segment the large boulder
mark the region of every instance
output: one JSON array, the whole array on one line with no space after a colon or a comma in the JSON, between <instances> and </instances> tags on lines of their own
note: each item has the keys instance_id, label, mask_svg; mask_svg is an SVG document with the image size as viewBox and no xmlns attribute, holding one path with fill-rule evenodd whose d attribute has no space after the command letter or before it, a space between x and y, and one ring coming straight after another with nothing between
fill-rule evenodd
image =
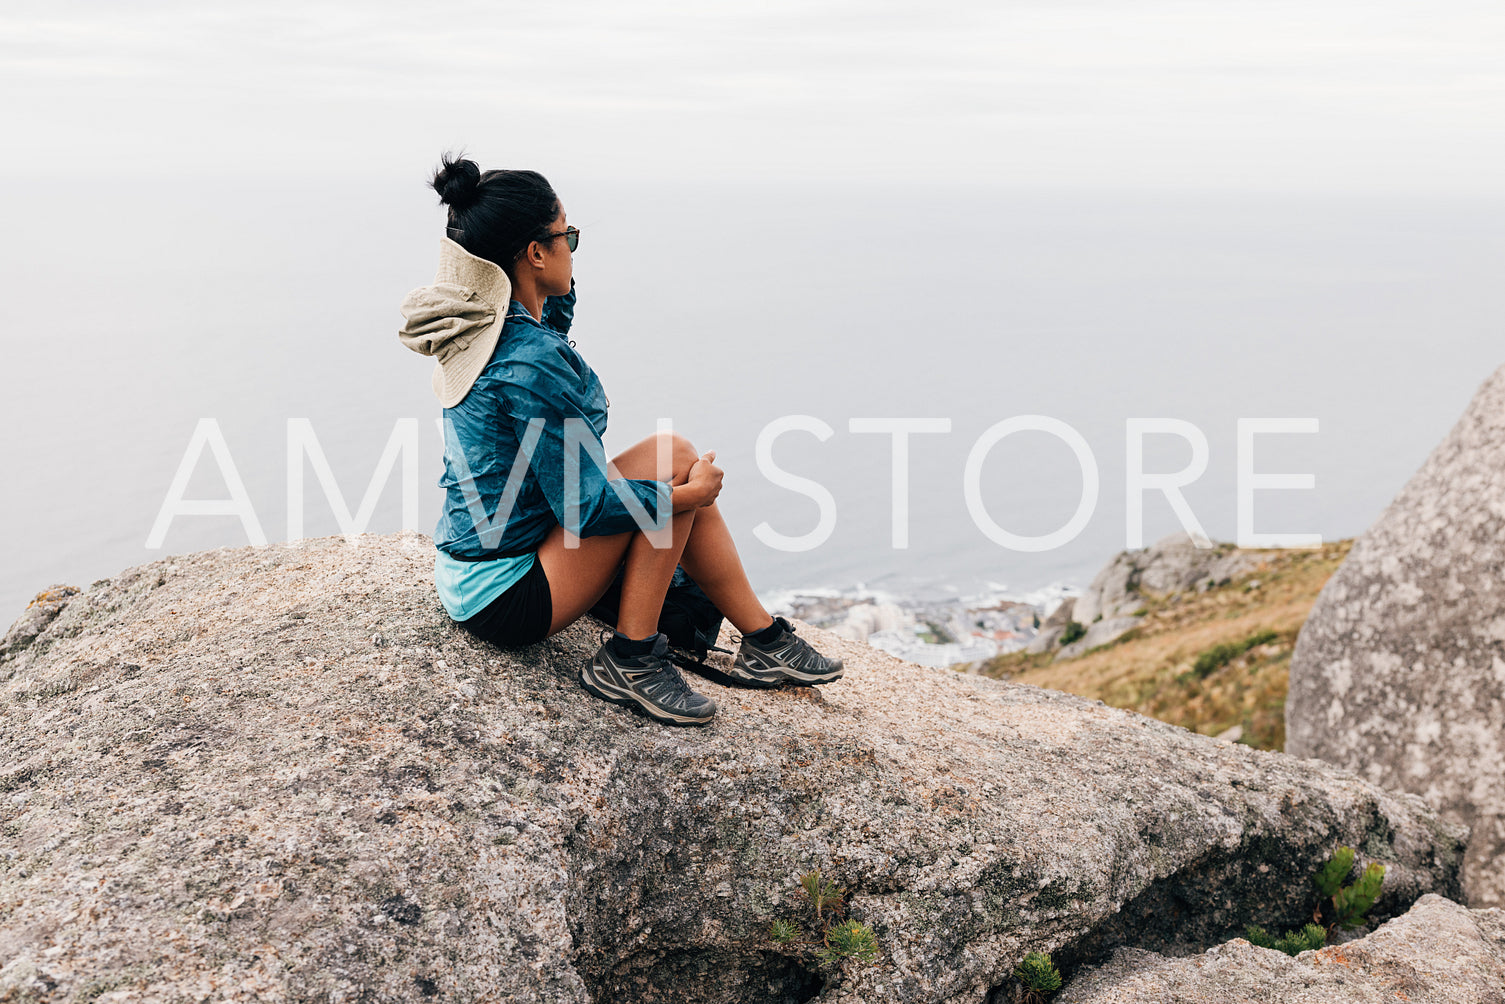
<instances>
[{"instance_id":1,"label":"large boulder","mask_svg":"<svg viewBox=\"0 0 1505 1004\"><path fill-rule=\"evenodd\" d=\"M288 1000L308 1001L793 1002L972 1004L1001 998L1013 967L1028 950L1052 951L1068 969L1124 945L1152 951L1222 942L1252 921L1291 925L1310 910L1310 875L1342 843L1389 866L1376 917L1396 916L1427 891L1457 897L1463 836L1413 795L1392 794L1344 770L1226 743L1066 694L917 666L805 626L801 631L848 666L846 678L821 690L744 691L692 676L721 706L714 725L693 731L666 727L584 694L574 674L597 646L599 626L587 619L543 643L510 652L477 641L447 621L432 588L432 544L419 533L211 551L153 562L92 585L0 665L0 997L5 1001ZM880 952L871 966L818 964L795 877L813 867L846 888L849 916L872 926ZM767 935L776 918L803 923L806 943L776 944Z\"/></svg>"},{"instance_id":2,"label":"large boulder","mask_svg":"<svg viewBox=\"0 0 1505 1004\"><path fill-rule=\"evenodd\" d=\"M1351 768L1379 784L1420 794L1448 818L1473 828L1464 872L1468 902L1473 906L1505 905L1505 366L1483 384L1458 422L1374 523L1359 538L1318 597L1300 633L1292 656L1286 713L1287 751Z\"/></svg>"},{"instance_id":3,"label":"large boulder","mask_svg":"<svg viewBox=\"0 0 1505 1004\"><path fill-rule=\"evenodd\" d=\"M1120 948L1106 964L1081 974L1066 987L1052 1004L1391 1004L1407 1001L1435 1004L1502 1004L1505 1000L1505 913L1499 909L1469 910L1439 895L1423 896L1407 913L1366 936L1292 957L1271 949L1257 947L1240 938L1193 957L1171 958L1140 950Z\"/></svg>"}]
</instances>

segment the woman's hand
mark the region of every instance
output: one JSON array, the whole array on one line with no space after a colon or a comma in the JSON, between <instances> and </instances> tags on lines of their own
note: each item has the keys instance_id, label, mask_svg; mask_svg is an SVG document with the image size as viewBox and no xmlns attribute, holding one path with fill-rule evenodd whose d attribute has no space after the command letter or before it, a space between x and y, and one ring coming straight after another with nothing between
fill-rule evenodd
<instances>
[{"instance_id":1,"label":"woman's hand","mask_svg":"<svg viewBox=\"0 0 1505 1004\"><path fill-rule=\"evenodd\" d=\"M711 450L703 454L690 468L687 481L688 485L694 486L703 500L697 504L705 507L715 501L722 485L723 471L714 465L715 450Z\"/></svg>"}]
</instances>

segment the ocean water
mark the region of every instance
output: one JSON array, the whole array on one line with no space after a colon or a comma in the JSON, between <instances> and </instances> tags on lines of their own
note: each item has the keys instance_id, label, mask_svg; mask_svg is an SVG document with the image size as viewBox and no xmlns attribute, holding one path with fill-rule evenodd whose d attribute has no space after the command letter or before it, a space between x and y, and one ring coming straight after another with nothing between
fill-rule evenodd
<instances>
[{"instance_id":1,"label":"ocean water","mask_svg":"<svg viewBox=\"0 0 1505 1004\"><path fill-rule=\"evenodd\" d=\"M666 418L727 471L721 503L756 588L768 598L802 588L865 589L903 596L1017 595L1086 581L1128 543L1126 422L1144 417L1184 420L1206 435L1207 468L1182 494L1204 531L1219 541L1237 536L1239 418L1315 419L1318 431L1255 436L1254 472L1311 475L1313 487L1250 491L1255 532L1349 537L1365 530L1453 424L1478 386L1505 358L1501 269L1505 205L1455 199L1216 193L1058 192L946 187L630 186L554 178L572 223L580 227L576 345L600 373L612 402L608 451L628 447ZM289 536L288 420L309 420L348 508L356 511L394 426L417 421L418 529L433 530L441 452L427 361L403 348L395 336L402 294L431 280L443 216L421 180L335 179L316 184L247 178L210 181L9 184L0 193L8 228L0 247L4 493L0 497L0 616L8 623L44 585L87 582L167 554L249 543L243 520L233 515L177 516L156 550L146 544L196 426L215 421L266 540ZM1020 551L989 539L967 504L968 456L1000 421L1038 415L1075 430L1098 468L1094 510L1075 537L1045 551ZM1071 521L1085 484L1076 456L1060 437L1033 429L1002 438L978 461L977 494L991 521L1017 535L1046 535ZM894 546L892 437L853 430L853 419L945 419L950 429L909 438L907 542ZM759 470L757 439L773 423L830 432L786 431L770 447L777 468L822 486L835 512L826 538L799 551L769 546L755 527L798 538L818 528L821 505ZM1185 439L1159 433L1145 438L1144 470L1175 473L1193 457ZM312 467L304 467L306 535L340 529ZM1164 494L1149 492L1143 500L1143 545L1181 527ZM399 473L377 496L367 529L387 533L403 524ZM225 472L208 451L193 470L188 498L227 498Z\"/></svg>"}]
</instances>

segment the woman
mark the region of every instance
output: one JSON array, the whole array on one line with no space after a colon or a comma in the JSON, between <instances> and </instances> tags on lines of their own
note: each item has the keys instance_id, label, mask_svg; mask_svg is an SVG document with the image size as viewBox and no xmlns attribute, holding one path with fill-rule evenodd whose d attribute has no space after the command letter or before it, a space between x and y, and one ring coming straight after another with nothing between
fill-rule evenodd
<instances>
[{"instance_id":1,"label":"woman","mask_svg":"<svg viewBox=\"0 0 1505 1004\"><path fill-rule=\"evenodd\" d=\"M472 161L444 158L431 183L449 210L435 283L407 295L400 337L409 348L437 359L432 385L443 407L446 503L436 530L435 586L450 617L478 636L504 646L531 644L565 628L593 606L620 573L623 585L616 629L578 674L586 691L671 724L707 725L717 710L712 700L691 690L667 655L667 639L656 630L661 607L677 565L681 566L743 636L730 673L748 686L830 682L842 676L842 661L825 658L763 607L751 588L717 502L723 475L710 451L701 455L679 435L650 436L606 462L602 442L609 404L597 376L567 338L576 303L571 258L580 238L547 180L531 170L480 170Z\"/></svg>"}]
</instances>

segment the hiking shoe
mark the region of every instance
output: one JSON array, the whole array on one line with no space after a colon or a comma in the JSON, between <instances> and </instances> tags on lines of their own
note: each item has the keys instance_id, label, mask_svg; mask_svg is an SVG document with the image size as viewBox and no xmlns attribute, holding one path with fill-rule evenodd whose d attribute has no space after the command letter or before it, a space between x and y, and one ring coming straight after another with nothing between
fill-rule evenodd
<instances>
[{"instance_id":1,"label":"hiking shoe","mask_svg":"<svg viewBox=\"0 0 1505 1004\"><path fill-rule=\"evenodd\" d=\"M714 700L692 691L668 656L668 639L663 633L656 633L651 651L642 655L625 657L615 654L608 640L580 671L579 680L584 689L595 696L625 706L665 723L677 725L704 725L710 722L716 711ZM612 633L604 632L602 638L609 639Z\"/></svg>"},{"instance_id":2,"label":"hiking shoe","mask_svg":"<svg viewBox=\"0 0 1505 1004\"><path fill-rule=\"evenodd\" d=\"M740 646L728 673L740 682L754 686L773 687L789 681L801 684L823 684L839 679L844 673L841 659L828 659L795 634L793 626L780 615L773 623L780 625L781 630L772 641L760 645L747 635L742 637Z\"/></svg>"}]
</instances>

